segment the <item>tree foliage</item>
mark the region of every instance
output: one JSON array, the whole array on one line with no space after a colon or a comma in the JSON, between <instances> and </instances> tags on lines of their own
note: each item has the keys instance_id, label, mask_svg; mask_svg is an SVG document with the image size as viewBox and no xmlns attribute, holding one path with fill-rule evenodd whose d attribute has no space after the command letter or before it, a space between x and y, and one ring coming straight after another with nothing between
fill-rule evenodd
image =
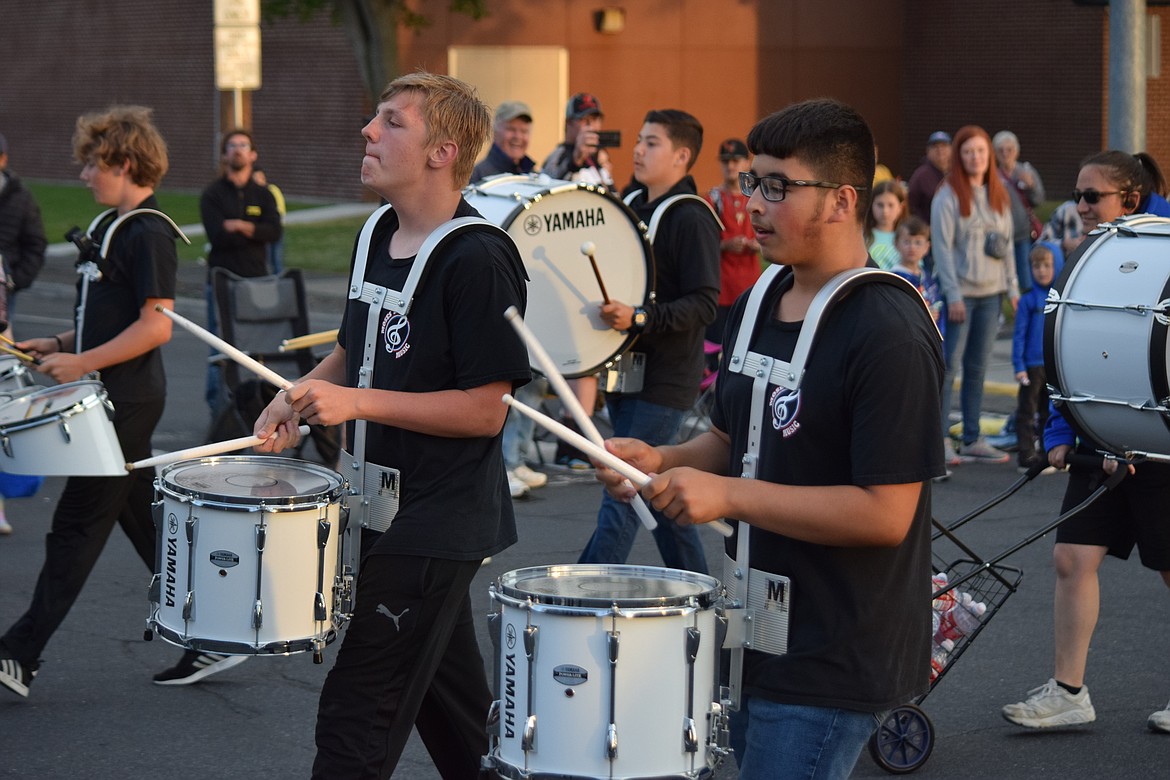
<instances>
[{"instance_id":1,"label":"tree foliage","mask_svg":"<svg viewBox=\"0 0 1170 780\"><path fill-rule=\"evenodd\" d=\"M430 25L429 18L408 6L406 0L261 0L261 10L264 21L269 22L282 18L295 17L304 23L324 11L328 11L334 24L342 26L352 46L363 83L372 104L376 104L381 91L388 82L398 75L398 53L397 32L399 28L420 29ZM449 0L448 10L465 14L477 20L487 15L486 0Z\"/></svg>"}]
</instances>

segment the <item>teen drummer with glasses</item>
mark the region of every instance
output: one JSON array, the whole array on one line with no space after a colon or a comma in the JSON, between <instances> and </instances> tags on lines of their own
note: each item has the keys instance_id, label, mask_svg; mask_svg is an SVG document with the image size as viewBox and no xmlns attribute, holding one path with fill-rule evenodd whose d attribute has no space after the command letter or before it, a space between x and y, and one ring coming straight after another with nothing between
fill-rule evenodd
<instances>
[{"instance_id":1,"label":"teen drummer with glasses","mask_svg":"<svg viewBox=\"0 0 1170 780\"><path fill-rule=\"evenodd\" d=\"M787 651L781 655L745 649L741 709L732 716L732 742L743 779L847 778L880 713L924 693L929 678L930 516L931 478L944 474L939 420L917 410L938 400L943 370L940 340L920 296L906 284L858 283L816 325L818 335L799 389L793 391L739 372L728 358L720 364L711 430L680 445L652 447L635 439L610 439L608 448L653 477L641 492L654 506L678 523L701 523L728 517L738 529L725 548L735 565L789 577L791 593ZM871 131L855 110L829 99L793 105L758 122L747 138L754 164L739 180L764 257L787 268L762 280L734 304L722 348L730 356L741 326L752 329L750 351L789 361L815 296L841 272L873 266L862 235L875 163ZM617 498L631 495L614 472L599 467L599 476ZM763 292L758 318L744 320L753 290ZM750 533L749 561L737 559L738 535ZM749 452L756 478L743 478ZM760 434L749 435L753 416L758 418Z\"/></svg>"},{"instance_id":2,"label":"teen drummer with glasses","mask_svg":"<svg viewBox=\"0 0 1170 780\"><path fill-rule=\"evenodd\" d=\"M1107 554L1127 560L1136 544L1142 565L1157 572L1170 588L1170 523L1166 523L1166 507L1170 505L1170 465L1152 462L1129 467L1131 474L1113 489L1058 527L1053 554L1056 577L1054 604L1054 671L1047 683L1029 692L1028 699L1002 707L1002 716L1011 723L1033 729L1065 727L1094 722L1095 712L1085 681L1089 647L1098 618L1100 602L1098 572ZM1072 196L1087 234L1099 225L1133 213L1146 213L1141 205L1161 196L1155 189L1162 176L1150 155L1107 150L1087 158L1082 164ZM1093 444L1079 441L1058 409L1051 408L1043 437L1050 465L1064 469L1074 449L1088 456L1100 451ZM1119 464L1107 458L1099 469L1072 464L1061 511L1066 512L1086 499L1101 482L1102 472L1113 473ZM1147 727L1154 731L1170 732L1170 704L1148 716ZM1128 638L1164 650L1167 636L1164 630L1148 638Z\"/></svg>"}]
</instances>

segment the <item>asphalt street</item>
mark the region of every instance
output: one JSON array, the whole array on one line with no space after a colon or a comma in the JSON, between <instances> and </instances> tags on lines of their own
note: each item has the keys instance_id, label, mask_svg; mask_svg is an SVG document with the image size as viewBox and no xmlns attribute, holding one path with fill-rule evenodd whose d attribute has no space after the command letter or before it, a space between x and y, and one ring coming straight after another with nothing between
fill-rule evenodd
<instances>
[{"instance_id":1,"label":"asphalt street","mask_svg":"<svg viewBox=\"0 0 1170 780\"><path fill-rule=\"evenodd\" d=\"M314 665L309 655L258 657L192 687L162 687L151 684L150 675L174 663L181 651L160 639L144 642L148 572L116 529L77 603L48 646L29 700L0 694L0 777L38 780L65 778L201 780L208 778L307 778L314 753L313 733L319 689L337 646L326 648L324 665ZM1091 727L1040 733L1023 731L1000 719L1000 705L1018 700L1051 675L1051 538L1044 538L1005 560L1025 573L1017 590L990 614L984 630L921 705L933 723L934 752L916 774L924 778L1156 778L1170 776L1170 735L1148 732L1145 718L1170 698L1166 591L1159 578L1134 561L1108 561L1102 573L1102 618L1090 658L1089 683L1099 719ZM600 489L590 477L550 468L550 484L516 503L521 540L485 565L472 588L486 664L492 664L486 616L493 607L487 586L503 574L521 567L574 562L593 527ZM16 532L0 539L0 624L7 626L27 608L43 556L42 540L64 478L50 478L36 497L7 501L7 514ZM206 347L178 329L165 351L169 383L167 410L155 438L155 450L170 451L202 443L209 418L202 397ZM960 539L982 558L990 558L1056 517L1065 477L1039 476L1010 498L958 530ZM934 515L953 522L1017 481L1015 466L961 465L949 481L934 486ZM60 276L48 277L20 296L14 320L18 338L53 333L67 326L73 291ZM341 280L319 279L312 320L315 331L337 326ZM413 737L395 777L429 780L438 776L419 740ZM666 674L638 686L651 718L655 694L685 683ZM650 536L642 531L629 563L661 565ZM188 285L176 308L184 316L202 323L204 305ZM864 753L853 775L859 778L885 777L885 773ZM704 534L713 572L721 556L721 538ZM961 555L948 543L939 541L934 550L942 563ZM717 770L716 778L735 778L734 761ZM1009 411L1010 399L990 396L988 404Z\"/></svg>"}]
</instances>

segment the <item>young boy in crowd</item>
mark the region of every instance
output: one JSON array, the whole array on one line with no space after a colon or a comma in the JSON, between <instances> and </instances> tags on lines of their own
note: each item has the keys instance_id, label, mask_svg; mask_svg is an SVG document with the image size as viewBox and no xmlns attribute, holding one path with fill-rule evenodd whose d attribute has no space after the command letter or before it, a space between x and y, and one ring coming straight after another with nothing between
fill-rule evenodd
<instances>
[{"instance_id":1,"label":"young boy in crowd","mask_svg":"<svg viewBox=\"0 0 1170 780\"><path fill-rule=\"evenodd\" d=\"M1018 465L1023 472L1043 458L1046 451L1042 442L1042 434L1048 414L1049 404L1043 350L1044 306L1055 271L1054 253L1044 244L1036 244L1029 254L1032 277L1032 288L1020 296L1015 321L1012 354L1013 367L1019 386L1016 420L1018 443Z\"/></svg>"},{"instance_id":2,"label":"young boy in crowd","mask_svg":"<svg viewBox=\"0 0 1170 780\"><path fill-rule=\"evenodd\" d=\"M899 264L891 270L918 288L924 299L940 332L944 337L946 320L940 288L930 268L923 262L930 249L930 227L926 222L913 215L903 220L896 230L895 246L899 255Z\"/></svg>"}]
</instances>

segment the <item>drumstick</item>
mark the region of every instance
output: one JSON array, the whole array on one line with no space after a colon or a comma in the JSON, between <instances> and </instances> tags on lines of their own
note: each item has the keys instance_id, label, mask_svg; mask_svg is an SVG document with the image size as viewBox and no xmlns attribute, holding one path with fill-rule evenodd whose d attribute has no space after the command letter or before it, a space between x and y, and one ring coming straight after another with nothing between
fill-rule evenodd
<instances>
[{"instance_id":1,"label":"drumstick","mask_svg":"<svg viewBox=\"0 0 1170 780\"><path fill-rule=\"evenodd\" d=\"M15 348L0 344L0 352L11 355L34 365L41 365L41 360Z\"/></svg>"},{"instance_id":2,"label":"drumstick","mask_svg":"<svg viewBox=\"0 0 1170 780\"><path fill-rule=\"evenodd\" d=\"M304 335L283 340L277 351L282 352L326 344L336 340L339 330L335 329L332 330L309 334Z\"/></svg>"},{"instance_id":3,"label":"drumstick","mask_svg":"<svg viewBox=\"0 0 1170 780\"><path fill-rule=\"evenodd\" d=\"M535 335L526 325L515 306L509 306L504 315L528 346L533 356L564 405L568 410L580 429L596 445L604 447L604 439L572 390L559 372L556 365ZM641 497L636 496L633 502L634 510L647 530L654 530L658 523Z\"/></svg>"},{"instance_id":4,"label":"drumstick","mask_svg":"<svg viewBox=\"0 0 1170 780\"><path fill-rule=\"evenodd\" d=\"M253 358L217 336L173 311L164 307L160 304L156 304L155 310L162 313L204 342L218 349L233 360L282 390L287 390L294 384Z\"/></svg>"},{"instance_id":5,"label":"drumstick","mask_svg":"<svg viewBox=\"0 0 1170 780\"><path fill-rule=\"evenodd\" d=\"M503 394L502 401L515 409L563 440L571 444L628 479L635 485L640 488L650 481L650 477L620 458L564 425L533 408L516 400L509 394ZM734 530L721 519L700 525L708 527L725 537L730 537Z\"/></svg>"},{"instance_id":6,"label":"drumstick","mask_svg":"<svg viewBox=\"0 0 1170 780\"><path fill-rule=\"evenodd\" d=\"M126 471L169 464L183 460L212 456L243 449L257 445L267 440L257 436L248 436L199 446L164 454L125 464ZM302 436L309 435L309 425L301 425L298 430Z\"/></svg>"},{"instance_id":7,"label":"drumstick","mask_svg":"<svg viewBox=\"0 0 1170 780\"><path fill-rule=\"evenodd\" d=\"M590 241L586 241L581 245L580 250L583 254L587 255L590 261L593 273L599 286L602 297L605 304L611 303L594 256L595 248L594 242Z\"/></svg>"}]
</instances>

